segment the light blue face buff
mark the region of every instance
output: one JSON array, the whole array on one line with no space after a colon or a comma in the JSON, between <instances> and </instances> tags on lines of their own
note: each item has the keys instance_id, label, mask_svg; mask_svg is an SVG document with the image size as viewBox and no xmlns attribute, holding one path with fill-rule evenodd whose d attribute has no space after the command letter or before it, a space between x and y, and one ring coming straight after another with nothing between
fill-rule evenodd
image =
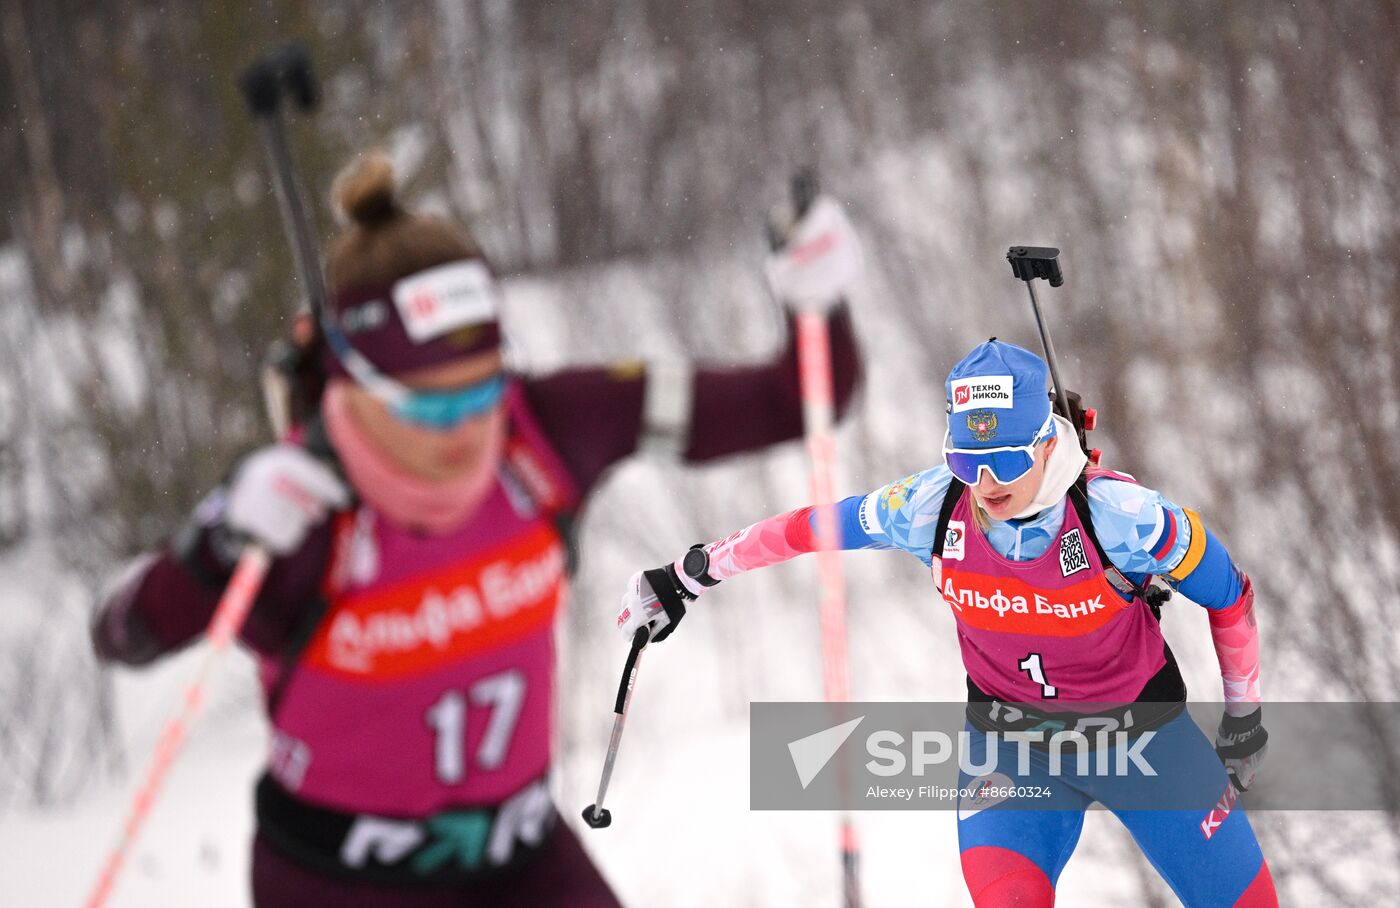
<instances>
[{"instance_id":1,"label":"light blue face buff","mask_svg":"<svg viewBox=\"0 0 1400 908\"><path fill-rule=\"evenodd\" d=\"M446 430L454 428L466 421L480 417L496 406L502 398L505 388L505 377L503 373L496 373L488 378L459 388L443 391L428 391L412 390L390 406L395 417L405 422L436 430Z\"/></svg>"}]
</instances>

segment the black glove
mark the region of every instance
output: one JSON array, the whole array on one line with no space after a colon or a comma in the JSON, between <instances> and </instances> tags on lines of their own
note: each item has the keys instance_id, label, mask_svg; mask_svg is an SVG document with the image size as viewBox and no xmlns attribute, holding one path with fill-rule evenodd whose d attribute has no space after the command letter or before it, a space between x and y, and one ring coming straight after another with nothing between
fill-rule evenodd
<instances>
[{"instance_id":1,"label":"black glove","mask_svg":"<svg viewBox=\"0 0 1400 908\"><path fill-rule=\"evenodd\" d=\"M695 600L697 596L690 592L679 579L673 564L668 564L660 568L644 571L643 576L654 592L663 609L668 620L660 630L651 637L651 642L661 642L671 635L686 614L686 602Z\"/></svg>"},{"instance_id":2,"label":"black glove","mask_svg":"<svg viewBox=\"0 0 1400 908\"><path fill-rule=\"evenodd\" d=\"M1265 756L1268 734L1262 724L1262 706L1246 716L1238 717L1226 713L1222 717L1215 743L1217 754L1224 765L1233 785L1241 792L1247 791L1253 783Z\"/></svg>"},{"instance_id":3,"label":"black glove","mask_svg":"<svg viewBox=\"0 0 1400 908\"><path fill-rule=\"evenodd\" d=\"M667 638L686 613L686 603L697 599L700 593L719 582L708 574L708 557L701 545L696 544L678 561L633 575L622 598L616 622L617 630L629 640L639 627L649 626L652 634L651 641L658 642ZM677 563L685 573L684 578L677 572Z\"/></svg>"}]
</instances>

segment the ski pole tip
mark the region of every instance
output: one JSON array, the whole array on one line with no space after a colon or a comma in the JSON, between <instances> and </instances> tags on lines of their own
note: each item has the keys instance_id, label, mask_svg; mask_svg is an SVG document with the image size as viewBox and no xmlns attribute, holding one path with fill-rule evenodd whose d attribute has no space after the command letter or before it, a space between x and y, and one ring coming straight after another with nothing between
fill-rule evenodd
<instances>
[{"instance_id":1,"label":"ski pole tip","mask_svg":"<svg viewBox=\"0 0 1400 908\"><path fill-rule=\"evenodd\" d=\"M809 165L801 167L796 171L791 179L790 189L794 208L798 219L802 218L807 212L815 201L820 191L820 187L815 167Z\"/></svg>"},{"instance_id":2,"label":"ski pole tip","mask_svg":"<svg viewBox=\"0 0 1400 908\"><path fill-rule=\"evenodd\" d=\"M608 827L611 823L611 813L606 809L599 809L596 804L590 804L583 811L583 818L585 822L590 828L599 829Z\"/></svg>"}]
</instances>

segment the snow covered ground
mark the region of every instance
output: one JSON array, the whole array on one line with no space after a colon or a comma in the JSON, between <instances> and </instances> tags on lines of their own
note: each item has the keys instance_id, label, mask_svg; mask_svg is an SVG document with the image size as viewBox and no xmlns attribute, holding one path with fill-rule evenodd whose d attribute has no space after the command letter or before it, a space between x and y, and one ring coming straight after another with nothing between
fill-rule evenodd
<instances>
[{"instance_id":1,"label":"snow covered ground","mask_svg":"<svg viewBox=\"0 0 1400 908\"><path fill-rule=\"evenodd\" d=\"M683 686L711 655L679 647L651 654L646 663L609 801L616 823L607 831L583 829L577 813L591 799L602 757L602 745L567 757L556 788L561 809L627 904L641 906L836 906L839 882L834 821L825 813L748 811L747 722L692 726L683 738L661 729L666 688ZM252 832L251 791L267 740L265 724L257 710L251 661L241 654L229 659L218 673L214 702L191 736L114 893L111 906L203 905L215 908L249 905L248 846ZM118 684L124 742L131 760L124 776L62 810L11 813L0 825L0 854L5 854L5 905L58 906L81 904L95 879L162 722L202 655L198 647L148 673L121 673ZM860 814L866 887L871 905L968 904L958 867L953 813L885 813ZM1072 861L1060 886L1064 904L1135 905L1135 883L1130 872L1109 873L1091 858ZM1097 811L1089 817L1082 849L1092 853L1122 834L1111 817ZM590 710L596 703L576 705L596 718L600 743L611 723L607 705ZM653 852L659 840L675 858L664 864L638 857Z\"/></svg>"}]
</instances>

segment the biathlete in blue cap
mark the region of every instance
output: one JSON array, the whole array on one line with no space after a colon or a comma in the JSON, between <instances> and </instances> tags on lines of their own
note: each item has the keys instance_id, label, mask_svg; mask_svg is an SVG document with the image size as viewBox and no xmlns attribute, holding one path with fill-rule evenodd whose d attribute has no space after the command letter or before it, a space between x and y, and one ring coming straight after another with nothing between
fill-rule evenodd
<instances>
[{"instance_id":1,"label":"biathlete in blue cap","mask_svg":"<svg viewBox=\"0 0 1400 908\"><path fill-rule=\"evenodd\" d=\"M999 771L976 778L962 774L958 826L964 876L976 906L1052 906L1056 882L1078 840L1086 807L1096 800L1114 812L1182 902L1189 906L1273 906L1278 902L1267 864L1236 793L1251 786L1264 753L1257 629L1250 581L1198 516L1124 474L1091 466L1072 422L1051 410L1045 361L1023 348L992 339L961 360L947 378L948 427L943 446L945 463L837 504L844 549L903 549L927 564L956 620L969 697L968 719L971 749L1006 748ZM721 540L693 548L671 564L633 576L618 613L618 629L628 638L647 623L657 641L670 634L689 603L720 581L818 549L813 509L807 507L761 521ZM1168 586L1207 609L1227 706L1213 746L1185 712L1186 687L1157 620ZM1005 734L1046 728L1123 730L1118 747L1139 753L1154 772L1098 776L1048 770L1045 750L1032 749L1029 773L1005 777L1017 761ZM1009 786L1033 787L1046 797L1031 802L997 794Z\"/></svg>"}]
</instances>

